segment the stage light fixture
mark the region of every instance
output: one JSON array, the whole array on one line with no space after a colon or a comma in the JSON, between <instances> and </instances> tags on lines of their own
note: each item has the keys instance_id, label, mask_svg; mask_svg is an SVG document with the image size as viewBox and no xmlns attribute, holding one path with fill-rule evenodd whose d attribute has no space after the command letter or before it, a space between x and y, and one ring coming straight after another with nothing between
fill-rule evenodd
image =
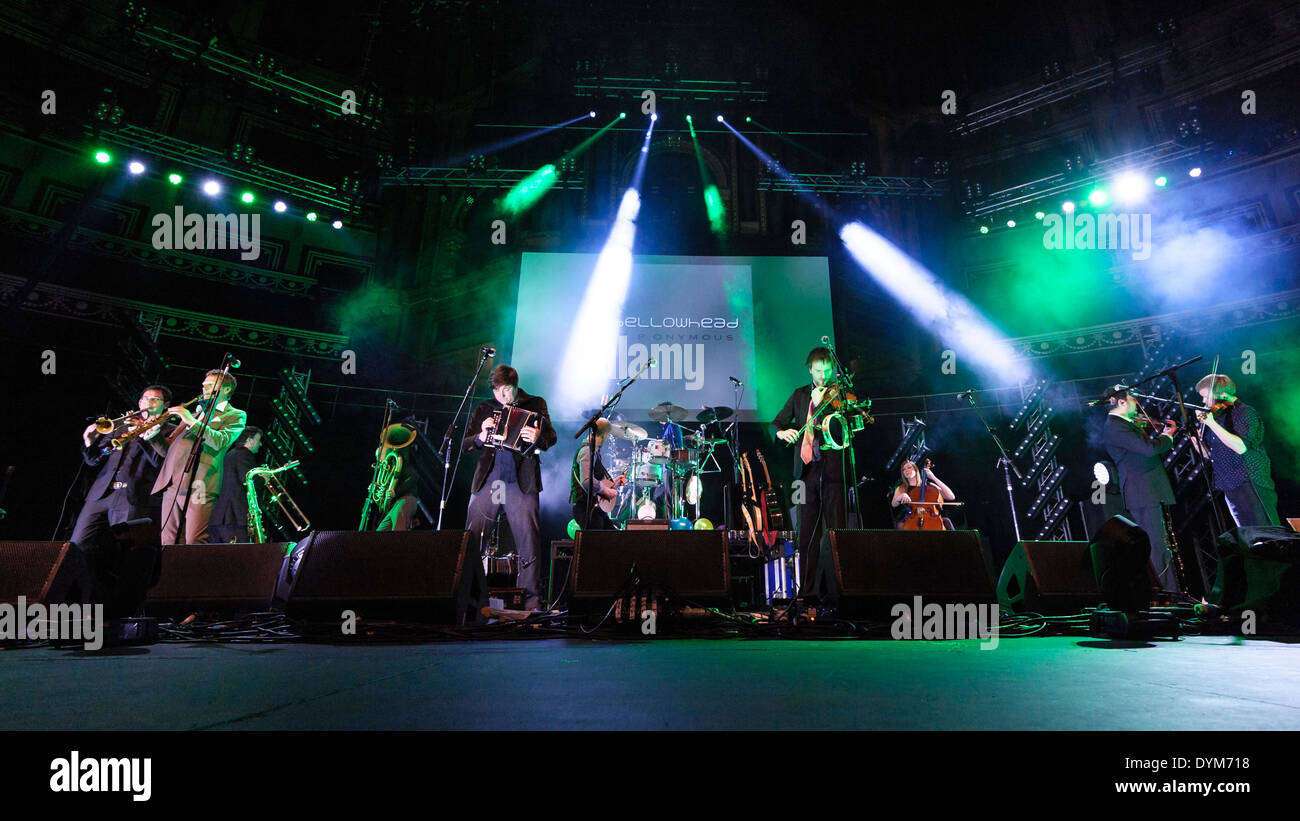
<instances>
[{"instance_id":1,"label":"stage light fixture","mask_svg":"<svg viewBox=\"0 0 1300 821\"><path fill-rule=\"evenodd\" d=\"M1093 467L1093 474L1097 482L1103 486L1108 486L1111 481L1111 471L1107 462L1103 461L1097 461Z\"/></svg>"},{"instance_id":2,"label":"stage light fixture","mask_svg":"<svg viewBox=\"0 0 1300 821\"><path fill-rule=\"evenodd\" d=\"M750 116L746 116L745 121L747 123L751 123L752 121L752 117Z\"/></svg>"},{"instance_id":3,"label":"stage light fixture","mask_svg":"<svg viewBox=\"0 0 1300 821\"><path fill-rule=\"evenodd\" d=\"M1190 169L1188 173L1190 177L1196 178L1200 177L1202 173L1202 169L1198 166Z\"/></svg>"},{"instance_id":4,"label":"stage light fixture","mask_svg":"<svg viewBox=\"0 0 1300 821\"><path fill-rule=\"evenodd\" d=\"M590 111L589 112L589 118L595 118L596 116L596 111L592 110Z\"/></svg>"},{"instance_id":5,"label":"stage light fixture","mask_svg":"<svg viewBox=\"0 0 1300 821\"><path fill-rule=\"evenodd\" d=\"M342 229L343 225L342 221L337 219L332 222L332 227L335 229Z\"/></svg>"},{"instance_id":6,"label":"stage light fixture","mask_svg":"<svg viewBox=\"0 0 1300 821\"><path fill-rule=\"evenodd\" d=\"M1067 200L1062 203L1061 207L1063 212L1068 213L1074 212L1075 208L1075 204L1071 201Z\"/></svg>"},{"instance_id":7,"label":"stage light fixture","mask_svg":"<svg viewBox=\"0 0 1300 821\"><path fill-rule=\"evenodd\" d=\"M658 117L657 118L657 113L652 113L650 117L650 118L652 122L657 121Z\"/></svg>"},{"instance_id":8,"label":"stage light fixture","mask_svg":"<svg viewBox=\"0 0 1300 821\"><path fill-rule=\"evenodd\" d=\"M687 123L691 123L692 122L692 118L690 114L686 115L685 119Z\"/></svg>"},{"instance_id":9,"label":"stage light fixture","mask_svg":"<svg viewBox=\"0 0 1300 821\"><path fill-rule=\"evenodd\" d=\"M216 180L208 180L203 183L202 189L204 193L210 196L215 196L221 193L222 187Z\"/></svg>"},{"instance_id":10,"label":"stage light fixture","mask_svg":"<svg viewBox=\"0 0 1300 821\"><path fill-rule=\"evenodd\" d=\"M1014 219L1009 219L1006 224L1008 228L1012 228L1016 227L1016 223Z\"/></svg>"},{"instance_id":11,"label":"stage light fixture","mask_svg":"<svg viewBox=\"0 0 1300 821\"><path fill-rule=\"evenodd\" d=\"M1035 214L1035 219L1042 221L1045 217L1045 212L1041 211L1037 211Z\"/></svg>"},{"instance_id":12,"label":"stage light fixture","mask_svg":"<svg viewBox=\"0 0 1300 821\"><path fill-rule=\"evenodd\" d=\"M313 211L306 214L306 219L313 222L317 221L318 217L317 213Z\"/></svg>"},{"instance_id":13,"label":"stage light fixture","mask_svg":"<svg viewBox=\"0 0 1300 821\"><path fill-rule=\"evenodd\" d=\"M253 192L244 191L246 192L242 192L240 197L241 201L247 204L253 203L255 199Z\"/></svg>"},{"instance_id":14,"label":"stage light fixture","mask_svg":"<svg viewBox=\"0 0 1300 821\"><path fill-rule=\"evenodd\" d=\"M174 185L179 185L183 180L181 175L173 172L168 175L168 182Z\"/></svg>"},{"instance_id":15,"label":"stage light fixture","mask_svg":"<svg viewBox=\"0 0 1300 821\"><path fill-rule=\"evenodd\" d=\"M131 161L128 166L128 171L133 175L138 175L143 174L146 169L145 168L144 164L138 161Z\"/></svg>"},{"instance_id":16,"label":"stage light fixture","mask_svg":"<svg viewBox=\"0 0 1300 821\"><path fill-rule=\"evenodd\" d=\"M111 156L107 151L101 150L94 153L94 158L98 164L108 164L111 160Z\"/></svg>"},{"instance_id":17,"label":"stage light fixture","mask_svg":"<svg viewBox=\"0 0 1300 821\"><path fill-rule=\"evenodd\" d=\"M1158 187L1165 187L1168 182L1168 178L1164 174L1155 178L1154 185Z\"/></svg>"},{"instance_id":18,"label":"stage light fixture","mask_svg":"<svg viewBox=\"0 0 1300 821\"><path fill-rule=\"evenodd\" d=\"M988 226L981 225L979 228L979 232L982 234L988 234L990 230Z\"/></svg>"},{"instance_id":19,"label":"stage light fixture","mask_svg":"<svg viewBox=\"0 0 1300 821\"><path fill-rule=\"evenodd\" d=\"M1126 205L1136 204L1144 200L1149 192L1147 178L1139 172L1123 172L1117 177L1114 183L1115 199L1120 203Z\"/></svg>"},{"instance_id":20,"label":"stage light fixture","mask_svg":"<svg viewBox=\"0 0 1300 821\"><path fill-rule=\"evenodd\" d=\"M1108 196L1105 190L1100 188L1096 188L1091 191L1088 196L1088 201L1091 205L1100 207L1106 204L1108 200Z\"/></svg>"},{"instance_id":21,"label":"stage light fixture","mask_svg":"<svg viewBox=\"0 0 1300 821\"><path fill-rule=\"evenodd\" d=\"M627 115L625 114L627 113L623 112L619 114L619 119L625 119Z\"/></svg>"},{"instance_id":22,"label":"stage light fixture","mask_svg":"<svg viewBox=\"0 0 1300 821\"><path fill-rule=\"evenodd\" d=\"M273 206L274 210L279 213L283 213L287 210L287 206L285 202L277 199Z\"/></svg>"},{"instance_id":23,"label":"stage light fixture","mask_svg":"<svg viewBox=\"0 0 1300 821\"><path fill-rule=\"evenodd\" d=\"M716 118L717 123L718 122L724 122L724 118L722 114L718 114Z\"/></svg>"}]
</instances>

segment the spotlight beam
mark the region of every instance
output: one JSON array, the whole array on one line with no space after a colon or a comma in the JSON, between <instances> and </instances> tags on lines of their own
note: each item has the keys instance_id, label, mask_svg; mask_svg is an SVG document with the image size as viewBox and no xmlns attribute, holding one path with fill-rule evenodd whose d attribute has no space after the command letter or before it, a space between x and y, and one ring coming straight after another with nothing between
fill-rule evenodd
<instances>
[{"instance_id":1,"label":"spotlight beam","mask_svg":"<svg viewBox=\"0 0 1300 821\"><path fill-rule=\"evenodd\" d=\"M517 216L534 206L555 184L559 177L556 164L551 163L541 167L513 187L501 201L501 212L513 216ZM560 161L561 166L585 152L597 140L611 129L622 118L618 117L563 155Z\"/></svg>"},{"instance_id":2,"label":"spotlight beam","mask_svg":"<svg viewBox=\"0 0 1300 821\"><path fill-rule=\"evenodd\" d=\"M461 165L474 156L490 156L504 149L535 138L575 123L590 119L589 111L565 121L542 127L528 132L503 139L491 144L467 151L448 160L433 163L433 165L443 167Z\"/></svg>"}]
</instances>

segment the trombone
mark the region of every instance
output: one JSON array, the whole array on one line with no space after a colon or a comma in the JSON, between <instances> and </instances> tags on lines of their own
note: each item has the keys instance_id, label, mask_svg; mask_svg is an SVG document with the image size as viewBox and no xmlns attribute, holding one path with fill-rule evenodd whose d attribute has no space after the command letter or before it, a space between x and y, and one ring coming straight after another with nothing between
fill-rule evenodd
<instances>
[{"instance_id":1,"label":"trombone","mask_svg":"<svg viewBox=\"0 0 1300 821\"><path fill-rule=\"evenodd\" d=\"M264 465L249 470L245 477L247 498L249 509L249 523L253 530L254 542L265 543L265 528L254 481L257 477L262 477L270 495L268 502L277 504L282 512L288 525L300 533L310 528L311 524L282 483L277 474L300 465L300 460L294 460L273 470Z\"/></svg>"}]
</instances>

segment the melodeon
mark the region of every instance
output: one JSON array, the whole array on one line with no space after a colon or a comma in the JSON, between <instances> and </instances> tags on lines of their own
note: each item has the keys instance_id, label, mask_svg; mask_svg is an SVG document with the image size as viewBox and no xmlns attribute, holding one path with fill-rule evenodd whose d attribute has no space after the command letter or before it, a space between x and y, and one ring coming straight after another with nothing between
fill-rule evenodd
<instances>
[{"instance_id":1,"label":"melodeon","mask_svg":"<svg viewBox=\"0 0 1300 821\"><path fill-rule=\"evenodd\" d=\"M525 442L521 436L523 429L530 426L541 429L544 416L541 412L528 410L511 405L493 411L494 430L485 443L486 447L503 448L522 453L529 453L537 444Z\"/></svg>"}]
</instances>

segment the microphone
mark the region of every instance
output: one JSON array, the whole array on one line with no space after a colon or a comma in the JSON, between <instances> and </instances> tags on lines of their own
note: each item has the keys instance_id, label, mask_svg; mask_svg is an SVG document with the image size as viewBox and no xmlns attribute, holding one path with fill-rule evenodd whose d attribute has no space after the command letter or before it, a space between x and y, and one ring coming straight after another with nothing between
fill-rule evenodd
<instances>
[{"instance_id":1,"label":"microphone","mask_svg":"<svg viewBox=\"0 0 1300 821\"><path fill-rule=\"evenodd\" d=\"M965 399L978 392L976 389L969 389L957 394L956 398L959 400Z\"/></svg>"},{"instance_id":2,"label":"microphone","mask_svg":"<svg viewBox=\"0 0 1300 821\"><path fill-rule=\"evenodd\" d=\"M728 376L729 380L737 387L743 387L743 383L737 379L733 376Z\"/></svg>"},{"instance_id":3,"label":"microphone","mask_svg":"<svg viewBox=\"0 0 1300 821\"><path fill-rule=\"evenodd\" d=\"M481 352L485 358L490 358L495 356L496 352L495 348L488 346L482 346Z\"/></svg>"},{"instance_id":4,"label":"microphone","mask_svg":"<svg viewBox=\"0 0 1300 821\"><path fill-rule=\"evenodd\" d=\"M652 358L648 362L646 368L657 368L657 359Z\"/></svg>"},{"instance_id":5,"label":"microphone","mask_svg":"<svg viewBox=\"0 0 1300 821\"><path fill-rule=\"evenodd\" d=\"M822 341L823 345L829 344L830 340L829 336L824 334L821 338L821 343Z\"/></svg>"},{"instance_id":6,"label":"microphone","mask_svg":"<svg viewBox=\"0 0 1300 821\"><path fill-rule=\"evenodd\" d=\"M230 365L231 369L237 369L241 367L241 361L230 354L227 354L226 357Z\"/></svg>"}]
</instances>

